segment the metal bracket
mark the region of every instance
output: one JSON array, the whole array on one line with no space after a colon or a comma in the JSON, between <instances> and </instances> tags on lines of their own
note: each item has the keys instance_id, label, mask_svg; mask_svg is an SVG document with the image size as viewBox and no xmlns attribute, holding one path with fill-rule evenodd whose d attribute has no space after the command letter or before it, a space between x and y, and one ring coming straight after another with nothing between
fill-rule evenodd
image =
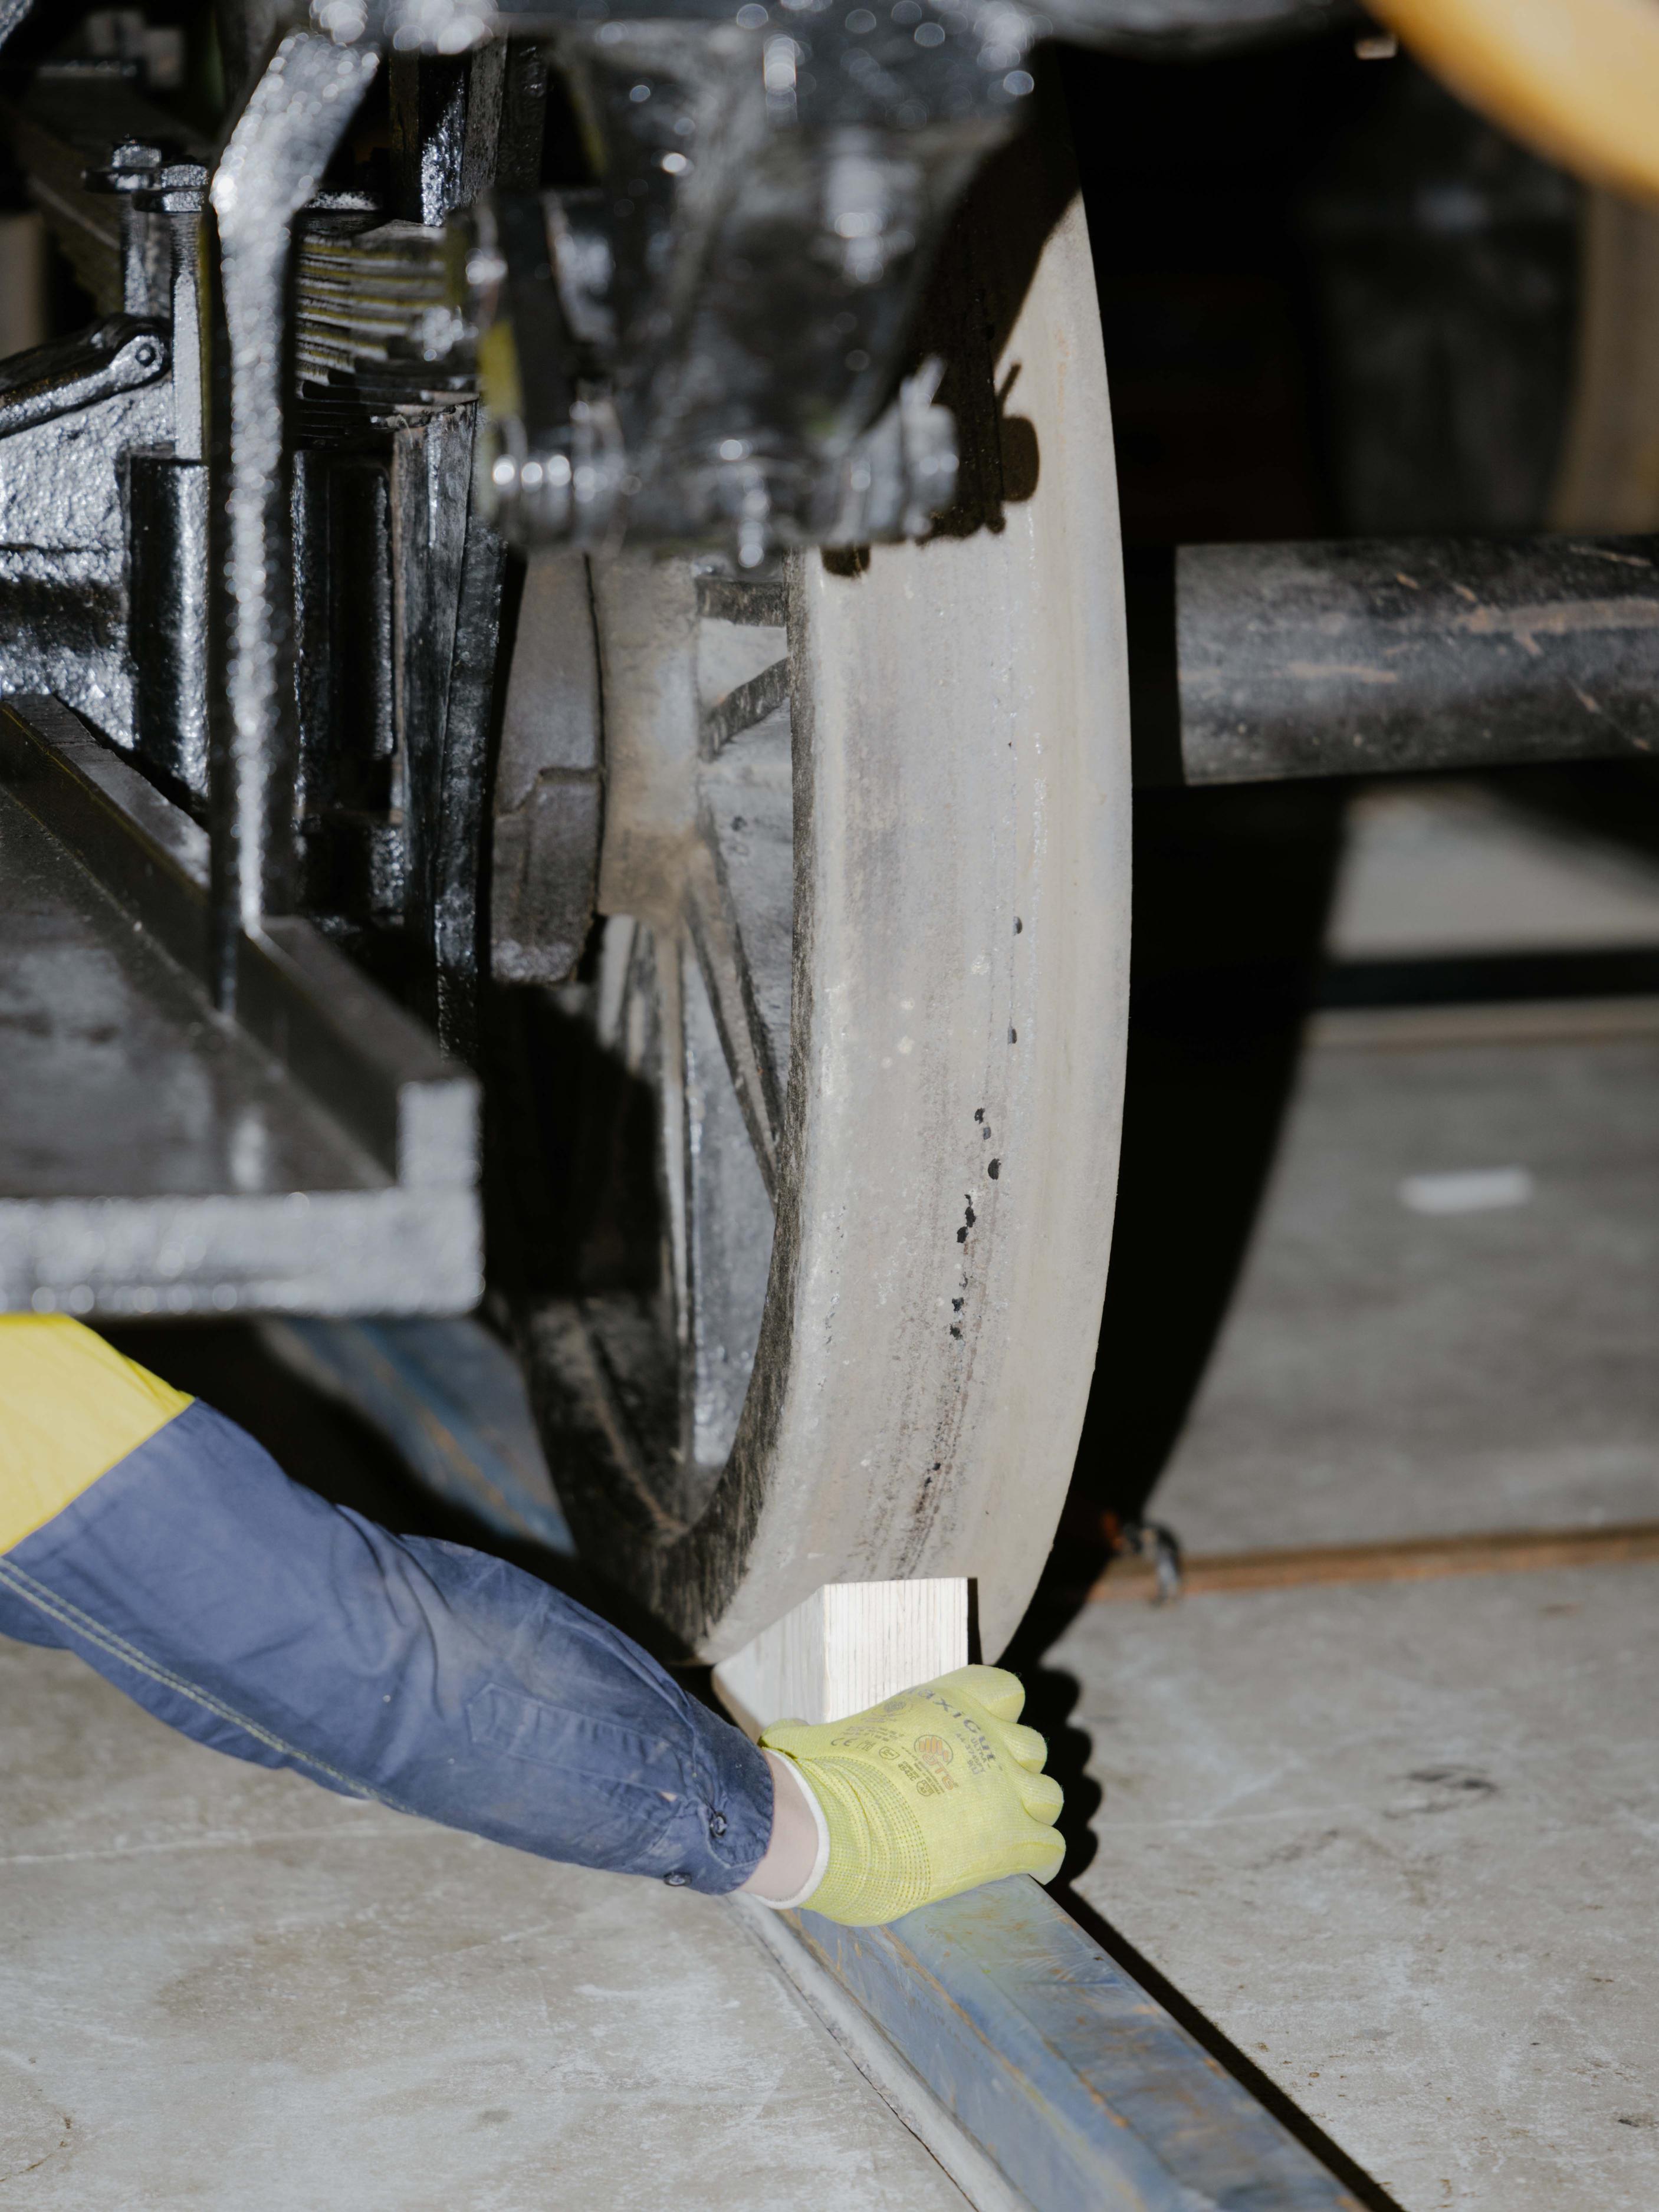
<instances>
[{"instance_id":1,"label":"metal bracket","mask_svg":"<svg viewBox=\"0 0 1659 2212\"><path fill-rule=\"evenodd\" d=\"M164 326L125 314L98 323L70 339L12 357L0 367L0 440L82 410L111 397L139 390L165 376L169 364L169 343Z\"/></svg>"},{"instance_id":2,"label":"metal bracket","mask_svg":"<svg viewBox=\"0 0 1659 2212\"><path fill-rule=\"evenodd\" d=\"M945 226L975 167L1012 132L1035 81L1023 65L1036 22L1012 4L959 17L900 0L891 20L857 9L842 20L798 10L781 30L757 6L726 23L688 20L565 24L550 40L599 158L598 186L499 202L480 211L467 265L487 415L481 488L502 532L520 543L614 546L622 538L732 544L740 569L755 569L775 547L920 536L955 492L956 454L951 418L936 402L942 363L906 364L913 315Z\"/></svg>"},{"instance_id":3,"label":"metal bracket","mask_svg":"<svg viewBox=\"0 0 1659 2212\"><path fill-rule=\"evenodd\" d=\"M0 1153L0 1305L86 1313L175 1311L453 1312L473 1305L482 1289L475 1084L304 920L278 917L236 940L238 1022L215 1018L206 993L212 966L206 834L53 700L10 700L0 711L1 973L9 1005L8 1120Z\"/></svg>"},{"instance_id":4,"label":"metal bracket","mask_svg":"<svg viewBox=\"0 0 1659 2212\"><path fill-rule=\"evenodd\" d=\"M215 563L225 582L216 599L215 664L210 689L216 1000L233 1006L238 981L237 934L257 929L264 914L292 905L293 787L298 746L293 677L289 481L283 441L283 324L294 219L313 195L379 63L379 54L297 33L281 42L235 123L209 191L217 233L228 419L214 465L222 475L222 495L214 500Z\"/></svg>"}]
</instances>

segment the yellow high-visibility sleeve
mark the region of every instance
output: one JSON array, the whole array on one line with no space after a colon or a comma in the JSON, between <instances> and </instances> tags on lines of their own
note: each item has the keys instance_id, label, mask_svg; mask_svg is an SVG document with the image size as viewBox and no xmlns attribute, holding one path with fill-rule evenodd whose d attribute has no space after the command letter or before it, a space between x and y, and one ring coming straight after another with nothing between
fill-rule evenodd
<instances>
[{"instance_id":1,"label":"yellow high-visibility sleeve","mask_svg":"<svg viewBox=\"0 0 1659 2212\"><path fill-rule=\"evenodd\" d=\"M95 1333L67 1316L0 1316L0 1555L9 1551L55 1516L96 1480L191 1403L191 1399L119 1354Z\"/></svg>"}]
</instances>

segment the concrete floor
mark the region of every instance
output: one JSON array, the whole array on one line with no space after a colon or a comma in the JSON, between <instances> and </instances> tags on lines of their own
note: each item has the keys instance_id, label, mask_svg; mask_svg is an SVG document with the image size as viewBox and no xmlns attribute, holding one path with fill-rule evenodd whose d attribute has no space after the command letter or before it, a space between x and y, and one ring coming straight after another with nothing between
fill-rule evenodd
<instances>
[{"instance_id":1,"label":"concrete floor","mask_svg":"<svg viewBox=\"0 0 1659 2212\"><path fill-rule=\"evenodd\" d=\"M1372 785L1357 792L1346 810L1344 854L1329 921L1328 946L1340 958L1363 958L1542 948L1557 951L1659 944L1659 871L1651 859L1565 823L1525 812L1508 797L1503 778L1467 782L1440 779Z\"/></svg>"},{"instance_id":2,"label":"concrete floor","mask_svg":"<svg viewBox=\"0 0 1659 2212\"><path fill-rule=\"evenodd\" d=\"M1659 1863L1659 1568L1628 1566L1389 1587L1195 1597L1174 1608L1094 1607L1052 1656L1085 1686L1075 1719L1093 1738L1099 1850L1077 1890L1410 2212L1651 2212L1659 2201L1659 1983L1651 1942Z\"/></svg>"},{"instance_id":3,"label":"concrete floor","mask_svg":"<svg viewBox=\"0 0 1659 2212\"><path fill-rule=\"evenodd\" d=\"M1187 1427L1149 1508L1196 1552L1659 1517L1659 1036L1588 1042L1310 1053L1303 1062L1279 1152L1241 1279ZM1410 1202L1421 1178L1519 1169L1502 1205L1425 1213Z\"/></svg>"},{"instance_id":4,"label":"concrete floor","mask_svg":"<svg viewBox=\"0 0 1659 2212\"><path fill-rule=\"evenodd\" d=\"M547 1863L239 1764L173 1736L67 1656L0 1643L0 2202L34 2212L530 2212L539 2206L640 2212L707 2205L724 2211L962 2212L964 2199L858 2074L719 1901Z\"/></svg>"},{"instance_id":5,"label":"concrete floor","mask_svg":"<svg viewBox=\"0 0 1659 2212\"><path fill-rule=\"evenodd\" d=\"M1652 1000L1618 1006L1522 1009L1532 1042L1480 1042L1479 1014L1456 1042L1456 1007L1436 1009L1437 1048L1397 1049L1398 1016L1345 1013L1334 1026L1346 1047L1304 1054L1245 1261L1191 1413L1149 1508L1197 1552L1659 1517L1659 1029ZM1480 782L1438 779L1360 787L1349 800L1326 929L1326 955L1335 960L1623 947L1659 942L1659 860L1577 820L1526 809L1503 777ZM1458 1193L1438 1178L1508 1176Z\"/></svg>"},{"instance_id":6,"label":"concrete floor","mask_svg":"<svg viewBox=\"0 0 1659 2212\"><path fill-rule=\"evenodd\" d=\"M1410 2212L1651 2212L1659 2201L1659 1979L1651 1941L1659 1874L1659 1568L1612 1567L1382 1587L1304 1589L1088 1609L1048 1657L1082 1686L1073 1720L1092 1738L1098 1850L1077 1890ZM1199 1552L1659 1516L1659 1046L1638 1036L1588 1043L1311 1053L1304 1062L1240 1285L1186 1429L1148 1509ZM1527 1171L1499 1207L1425 1214L1404 1200L1407 1177L1513 1165Z\"/></svg>"}]
</instances>

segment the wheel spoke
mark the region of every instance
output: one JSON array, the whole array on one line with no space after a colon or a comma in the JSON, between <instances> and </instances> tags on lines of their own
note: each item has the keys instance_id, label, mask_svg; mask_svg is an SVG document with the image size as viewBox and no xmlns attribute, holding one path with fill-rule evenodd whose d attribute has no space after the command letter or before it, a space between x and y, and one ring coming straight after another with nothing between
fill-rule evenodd
<instances>
[{"instance_id":1,"label":"wheel spoke","mask_svg":"<svg viewBox=\"0 0 1659 2212\"><path fill-rule=\"evenodd\" d=\"M601 937L594 1020L597 1041L603 1049L623 1055L631 1073L642 1073L645 1056L642 1040L624 1039L629 1016L637 1017L641 1010L639 993L631 988L635 941L640 927L633 916L617 915L607 918Z\"/></svg>"},{"instance_id":2,"label":"wheel spoke","mask_svg":"<svg viewBox=\"0 0 1659 2212\"><path fill-rule=\"evenodd\" d=\"M698 576L697 695L702 719L701 755L695 769L699 842L686 878L686 914L731 1072L769 1192L775 1195L788 1047L793 934L793 793L784 586L705 575Z\"/></svg>"},{"instance_id":3,"label":"wheel spoke","mask_svg":"<svg viewBox=\"0 0 1659 2212\"><path fill-rule=\"evenodd\" d=\"M781 659L724 694L705 714L702 734L704 756L712 762L733 738L754 727L788 702L789 674L787 659Z\"/></svg>"},{"instance_id":4,"label":"wheel spoke","mask_svg":"<svg viewBox=\"0 0 1659 2212\"><path fill-rule=\"evenodd\" d=\"M678 946L672 941L659 944L653 933L641 932L648 946L648 968L640 962L640 989L653 988L658 1024L659 1101L667 1248L665 1255L665 1270L672 1294L677 1339L684 1358L691 1334L688 1219L690 1202L684 1082L685 1063L682 969Z\"/></svg>"},{"instance_id":5,"label":"wheel spoke","mask_svg":"<svg viewBox=\"0 0 1659 2212\"><path fill-rule=\"evenodd\" d=\"M743 1003L756 1054L761 1062L769 1117L775 1130L787 1085L793 986L793 816L790 732L787 709L781 709L731 744L701 772L702 830L740 963Z\"/></svg>"},{"instance_id":6,"label":"wheel spoke","mask_svg":"<svg viewBox=\"0 0 1659 2212\"><path fill-rule=\"evenodd\" d=\"M752 1369L765 1302L773 1227L772 1200L729 1067L726 1047L702 963L689 946L682 958L684 1071L684 1109L688 1296L683 1431L687 1440L688 1476L706 1469L712 1482L729 1456Z\"/></svg>"},{"instance_id":7,"label":"wheel spoke","mask_svg":"<svg viewBox=\"0 0 1659 2212\"><path fill-rule=\"evenodd\" d=\"M689 947L706 988L731 1083L768 1195L775 1197L781 1123L779 1089L772 1072L768 1040L729 897L711 846L701 849L687 890L686 923Z\"/></svg>"},{"instance_id":8,"label":"wheel spoke","mask_svg":"<svg viewBox=\"0 0 1659 2212\"><path fill-rule=\"evenodd\" d=\"M788 678L781 586L745 586L708 576L699 578L699 695L704 718L697 779L699 842L688 872L683 983L685 1079L689 1331L683 1428L691 1468L717 1470L729 1455L750 1380L765 1306L787 1067L793 937L793 803Z\"/></svg>"}]
</instances>

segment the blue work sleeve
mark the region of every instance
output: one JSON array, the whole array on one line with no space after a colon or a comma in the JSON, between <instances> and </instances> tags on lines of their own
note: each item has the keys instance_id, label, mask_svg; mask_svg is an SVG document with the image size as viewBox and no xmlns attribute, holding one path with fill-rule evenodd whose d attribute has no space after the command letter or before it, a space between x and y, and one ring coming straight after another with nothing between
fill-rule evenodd
<instances>
[{"instance_id":1,"label":"blue work sleeve","mask_svg":"<svg viewBox=\"0 0 1659 2212\"><path fill-rule=\"evenodd\" d=\"M511 1565L448 1541L398 1536L291 1482L260 1446L231 1421L196 1401L0 1559L0 1633L71 1650L156 1717L212 1747L549 1857L724 1893L744 1881L765 1852L773 1816L770 1769L748 1739L699 1704L638 1645L582 1606Z\"/></svg>"}]
</instances>

